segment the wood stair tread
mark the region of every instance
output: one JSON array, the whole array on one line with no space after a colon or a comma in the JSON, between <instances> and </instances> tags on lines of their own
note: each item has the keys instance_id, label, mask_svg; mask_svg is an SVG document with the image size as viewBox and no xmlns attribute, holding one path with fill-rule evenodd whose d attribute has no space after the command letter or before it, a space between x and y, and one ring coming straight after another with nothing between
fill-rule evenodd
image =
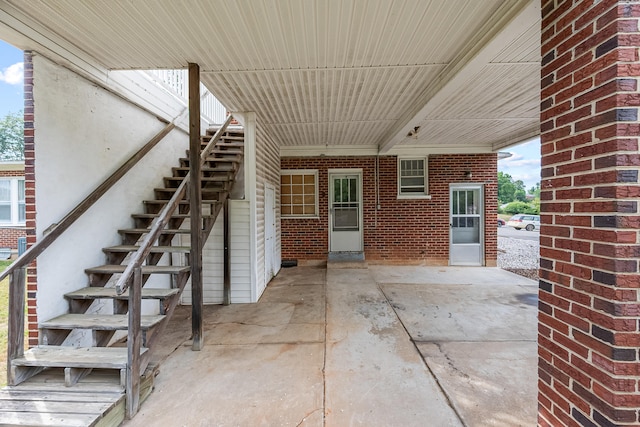
<instances>
[{"instance_id":1,"label":"wood stair tread","mask_svg":"<svg viewBox=\"0 0 640 427\"><path fill-rule=\"evenodd\" d=\"M192 249L188 246L151 246L151 253L163 253L167 252L176 253L189 253ZM140 246L134 245L119 245L103 248L103 252L134 252L140 249Z\"/></svg>"},{"instance_id":2,"label":"wood stair tread","mask_svg":"<svg viewBox=\"0 0 640 427\"><path fill-rule=\"evenodd\" d=\"M132 228L130 229L124 229L118 230L119 233L124 234L146 234L151 230L147 228ZM190 234L190 229L163 229L160 234Z\"/></svg>"},{"instance_id":3,"label":"wood stair tread","mask_svg":"<svg viewBox=\"0 0 640 427\"><path fill-rule=\"evenodd\" d=\"M149 200L144 200L143 203L148 204L167 204L168 200L151 199ZM207 199L203 199L202 202L204 204L212 204L221 203L221 202L217 200ZM191 203L187 200L183 200L178 203L181 205L188 205Z\"/></svg>"},{"instance_id":4,"label":"wood stair tread","mask_svg":"<svg viewBox=\"0 0 640 427\"><path fill-rule=\"evenodd\" d=\"M128 315L112 314L65 314L40 323L39 327L45 329L82 329L105 330L124 330L128 329ZM145 330L155 326L162 321L165 317L164 315L141 315L141 329Z\"/></svg>"},{"instance_id":5,"label":"wood stair tread","mask_svg":"<svg viewBox=\"0 0 640 427\"><path fill-rule=\"evenodd\" d=\"M128 299L129 292L127 291L120 295L117 294L115 288L93 287L87 287L65 294L65 297L71 299ZM175 288L150 288L144 287L140 296L144 299L165 299L178 294L179 289Z\"/></svg>"},{"instance_id":6,"label":"wood stair tread","mask_svg":"<svg viewBox=\"0 0 640 427\"><path fill-rule=\"evenodd\" d=\"M234 181L233 179L227 176L230 171L224 171L220 173L225 173L225 176L221 176L201 177L201 181L204 182L230 182ZM170 181L175 181L182 182L185 178L181 176L175 176L171 177L164 177L165 180Z\"/></svg>"},{"instance_id":7,"label":"wood stair tread","mask_svg":"<svg viewBox=\"0 0 640 427\"><path fill-rule=\"evenodd\" d=\"M73 367L78 368L109 369L122 369L126 368L128 361L127 347L82 347L60 346L37 346L25 352L24 356L13 360L11 365L18 366L37 366L59 368ZM141 348L141 356L149 350L145 348Z\"/></svg>"},{"instance_id":8,"label":"wood stair tread","mask_svg":"<svg viewBox=\"0 0 640 427\"><path fill-rule=\"evenodd\" d=\"M142 268L142 274L178 274L191 271L189 266L168 266L148 265L144 265ZM89 268L84 271L88 274L112 274L123 273L127 266L125 265L115 265L111 264L109 265L105 265Z\"/></svg>"},{"instance_id":9,"label":"wood stair tread","mask_svg":"<svg viewBox=\"0 0 640 427\"><path fill-rule=\"evenodd\" d=\"M132 214L131 217L134 218L147 219L151 219L155 218L159 216L159 213L139 213L137 214ZM188 214L175 214L171 216L171 218L180 219L188 219L190 218L190 214L186 213ZM203 220L204 219L211 218L214 216L208 215L202 215Z\"/></svg>"}]
</instances>

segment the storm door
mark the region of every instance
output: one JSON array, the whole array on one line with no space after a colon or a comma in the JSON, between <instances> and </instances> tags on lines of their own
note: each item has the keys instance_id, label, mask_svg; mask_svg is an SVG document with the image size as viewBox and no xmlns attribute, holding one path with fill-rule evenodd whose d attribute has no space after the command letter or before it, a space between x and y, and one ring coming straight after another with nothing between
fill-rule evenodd
<instances>
[{"instance_id":1,"label":"storm door","mask_svg":"<svg viewBox=\"0 0 640 427\"><path fill-rule=\"evenodd\" d=\"M362 252L363 248L362 221L362 204L361 173L329 173L330 198L329 215L329 238L330 252Z\"/></svg>"},{"instance_id":2,"label":"storm door","mask_svg":"<svg viewBox=\"0 0 640 427\"><path fill-rule=\"evenodd\" d=\"M482 195L482 186L476 185L452 186L450 188L450 265L468 265L479 266L484 264L484 225L483 217L484 207Z\"/></svg>"}]
</instances>

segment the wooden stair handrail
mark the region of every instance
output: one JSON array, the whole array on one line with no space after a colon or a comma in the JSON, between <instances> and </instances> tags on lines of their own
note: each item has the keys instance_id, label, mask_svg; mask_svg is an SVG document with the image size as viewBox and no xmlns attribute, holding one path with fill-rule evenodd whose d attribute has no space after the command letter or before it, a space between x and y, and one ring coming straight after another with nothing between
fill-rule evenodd
<instances>
[{"instance_id":1,"label":"wooden stair handrail","mask_svg":"<svg viewBox=\"0 0 640 427\"><path fill-rule=\"evenodd\" d=\"M158 238L175 210L183 198L192 173L188 172L172 197L163 208L158 216L153 222L149 232L141 244L139 249L134 253L124 271L115 286L116 292L119 295L125 292L128 288L135 269L142 266L143 262L149 254L154 243ZM211 139L203 151L200 158L201 165L203 165L212 148L226 130L228 126L233 119L233 115L229 115L224 123Z\"/></svg>"},{"instance_id":2,"label":"wooden stair handrail","mask_svg":"<svg viewBox=\"0 0 640 427\"><path fill-rule=\"evenodd\" d=\"M74 208L61 220L57 223L52 225L50 232L42 237L41 239L28 249L0 274L0 280L13 273L16 269L27 266L48 247L68 228L81 216L132 168L153 148L176 127L175 122L185 114L186 110L173 121L169 123L143 146L90 194Z\"/></svg>"}]
</instances>

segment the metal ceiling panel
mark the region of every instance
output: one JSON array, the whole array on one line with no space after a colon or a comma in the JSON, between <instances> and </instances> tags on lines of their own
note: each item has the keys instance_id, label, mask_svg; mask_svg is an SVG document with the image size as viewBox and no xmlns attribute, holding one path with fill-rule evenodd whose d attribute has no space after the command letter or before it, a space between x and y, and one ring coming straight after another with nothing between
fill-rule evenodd
<instances>
[{"instance_id":1,"label":"metal ceiling panel","mask_svg":"<svg viewBox=\"0 0 640 427\"><path fill-rule=\"evenodd\" d=\"M255 111L265 130L282 146L317 145L379 145L400 123L406 122L429 89L443 79L450 78L446 71L464 63L464 59L505 23L500 19L511 11L532 4L531 0L192 0L82 0L3 0L27 18L79 49L107 69L142 69L181 68L192 62L200 64L203 82L231 111ZM490 144L502 138L502 133L521 129L514 123L496 127L494 138L473 120L497 117L522 118L524 128L530 125L538 95L535 88L538 71L540 30L539 17L515 34L480 72L479 78L463 85L444 102L435 106L434 117L444 122L424 125L435 133L430 140L443 141L457 131L443 129L441 124L454 119L459 130L454 143L478 143L471 129L479 129L483 143Z\"/></svg>"}]
</instances>

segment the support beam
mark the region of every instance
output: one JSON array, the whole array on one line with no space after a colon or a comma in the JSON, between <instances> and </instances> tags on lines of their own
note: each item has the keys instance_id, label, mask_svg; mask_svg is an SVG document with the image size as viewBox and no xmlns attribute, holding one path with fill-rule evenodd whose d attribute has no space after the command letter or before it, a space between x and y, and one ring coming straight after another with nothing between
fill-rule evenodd
<instances>
[{"instance_id":1,"label":"support beam","mask_svg":"<svg viewBox=\"0 0 640 427\"><path fill-rule=\"evenodd\" d=\"M230 245L230 225L229 204L229 200L227 197L224 202L224 206L223 210L224 216L224 232L223 236L224 254L224 265L223 298L223 305L230 305L231 293L231 268Z\"/></svg>"},{"instance_id":2,"label":"support beam","mask_svg":"<svg viewBox=\"0 0 640 427\"><path fill-rule=\"evenodd\" d=\"M190 254L191 270L192 314L192 350L199 351L203 345L203 293L202 270L202 216L201 203L202 199L201 188L201 169L200 154L201 150L200 119L200 98L199 94L200 76L199 64L190 63L188 67L189 81L189 114L190 154L189 158L190 172L190 186L189 190L191 233L191 250Z\"/></svg>"}]
</instances>

